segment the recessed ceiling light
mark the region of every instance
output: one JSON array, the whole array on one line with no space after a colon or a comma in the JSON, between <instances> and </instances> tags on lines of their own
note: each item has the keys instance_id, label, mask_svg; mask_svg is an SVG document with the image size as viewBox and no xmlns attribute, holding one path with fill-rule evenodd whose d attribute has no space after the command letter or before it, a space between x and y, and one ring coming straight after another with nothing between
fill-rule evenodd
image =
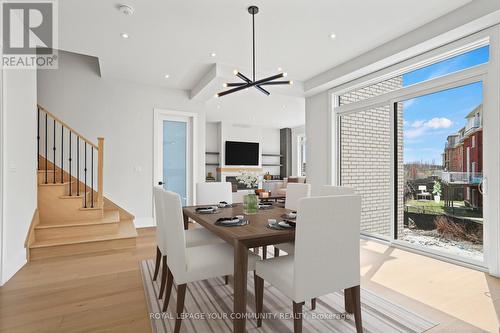
<instances>
[{"instance_id":1,"label":"recessed ceiling light","mask_svg":"<svg viewBox=\"0 0 500 333\"><path fill-rule=\"evenodd\" d=\"M278 67L277 70L278 71L282 71L283 70L282 67Z\"/></svg>"},{"instance_id":2,"label":"recessed ceiling light","mask_svg":"<svg viewBox=\"0 0 500 333\"><path fill-rule=\"evenodd\" d=\"M331 39L335 39L336 38L336 34L335 33L331 33L330 36Z\"/></svg>"},{"instance_id":3,"label":"recessed ceiling light","mask_svg":"<svg viewBox=\"0 0 500 333\"><path fill-rule=\"evenodd\" d=\"M125 15L132 15L134 13L134 9L130 6L125 4L122 4L118 6L119 11Z\"/></svg>"},{"instance_id":4,"label":"recessed ceiling light","mask_svg":"<svg viewBox=\"0 0 500 333\"><path fill-rule=\"evenodd\" d=\"M126 33L121 33L121 37L125 39L128 39L129 37L130 36Z\"/></svg>"},{"instance_id":5,"label":"recessed ceiling light","mask_svg":"<svg viewBox=\"0 0 500 333\"><path fill-rule=\"evenodd\" d=\"M171 76L169 74L165 74L164 77L166 79L167 79Z\"/></svg>"},{"instance_id":6,"label":"recessed ceiling light","mask_svg":"<svg viewBox=\"0 0 500 333\"><path fill-rule=\"evenodd\" d=\"M212 57L216 57L216 53L214 52L213 52L209 55Z\"/></svg>"}]
</instances>

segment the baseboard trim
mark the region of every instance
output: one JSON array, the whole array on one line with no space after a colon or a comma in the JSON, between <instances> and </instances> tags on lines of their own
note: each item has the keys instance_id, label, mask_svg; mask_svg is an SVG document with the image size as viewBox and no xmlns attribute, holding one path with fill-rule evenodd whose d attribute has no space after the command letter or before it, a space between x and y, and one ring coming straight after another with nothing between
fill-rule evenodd
<instances>
[{"instance_id":1,"label":"baseboard trim","mask_svg":"<svg viewBox=\"0 0 500 333\"><path fill-rule=\"evenodd\" d=\"M26 254L23 247L23 251L18 252L17 258L9 258L9 260L8 265L4 265L2 269L2 276L1 278L0 285L3 285L17 273L21 268L27 264ZM6 260L3 264L7 264Z\"/></svg>"}]
</instances>

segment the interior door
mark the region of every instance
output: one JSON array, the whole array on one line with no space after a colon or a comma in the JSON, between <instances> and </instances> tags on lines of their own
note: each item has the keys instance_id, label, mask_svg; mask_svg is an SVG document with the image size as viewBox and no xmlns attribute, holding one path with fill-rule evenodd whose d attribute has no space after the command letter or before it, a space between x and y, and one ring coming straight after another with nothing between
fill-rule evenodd
<instances>
[{"instance_id":1,"label":"interior door","mask_svg":"<svg viewBox=\"0 0 500 333\"><path fill-rule=\"evenodd\" d=\"M191 154L192 130L191 119L188 117L168 115L159 115L156 120L156 137L157 142L156 157L157 164L155 177L158 185L161 185L164 189L175 192L179 194L183 205L188 205L192 202L191 197L191 173L192 167Z\"/></svg>"}]
</instances>

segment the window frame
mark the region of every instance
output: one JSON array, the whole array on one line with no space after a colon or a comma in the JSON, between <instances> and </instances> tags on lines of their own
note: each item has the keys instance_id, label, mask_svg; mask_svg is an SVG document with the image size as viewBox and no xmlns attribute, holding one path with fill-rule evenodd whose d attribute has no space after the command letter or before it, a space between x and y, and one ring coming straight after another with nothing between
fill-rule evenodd
<instances>
[{"instance_id":1,"label":"window frame","mask_svg":"<svg viewBox=\"0 0 500 333\"><path fill-rule=\"evenodd\" d=\"M499 110L500 72L499 62L495 57L499 57L500 25L452 42L381 70L336 87L329 91L331 112L330 136L331 148L330 173L333 184L339 185L341 172L340 147L340 124L341 116L345 114L367 110L391 103L391 145L392 157L391 166L393 175L390 186L395 189L397 184L396 147L395 125L397 113L395 109L397 103L413 98L482 81L483 85L483 109ZM340 95L346 92L368 86L412 71L467 52L489 44L490 57L488 62L442 76L424 81L367 99L344 105L339 105ZM484 236L484 262L479 262L429 249L425 249L397 240L397 222L396 218L397 210L397 191L392 191L392 198L392 233L389 244L443 260L485 271L486 269L493 275L500 276L500 226L498 209L489 208L493 212L483 215L486 221L483 232ZM500 177L496 176L491 181L494 185L490 201L495 202L500 198ZM500 120L498 114L494 112L488 112L493 124L500 129ZM492 142L500 143L500 138L498 134L491 133L490 138ZM499 165L498 153L488 162L494 165ZM361 234L365 237L373 238L373 235Z\"/></svg>"}]
</instances>

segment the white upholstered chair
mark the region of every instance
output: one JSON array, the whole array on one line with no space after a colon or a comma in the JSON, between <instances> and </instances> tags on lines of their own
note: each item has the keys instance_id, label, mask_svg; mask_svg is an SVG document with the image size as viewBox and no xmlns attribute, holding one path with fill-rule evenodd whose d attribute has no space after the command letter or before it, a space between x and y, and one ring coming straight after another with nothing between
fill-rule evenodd
<instances>
[{"instance_id":1,"label":"white upholstered chair","mask_svg":"<svg viewBox=\"0 0 500 333\"><path fill-rule=\"evenodd\" d=\"M320 194L322 196L348 195L353 194L354 194L354 188L345 186L324 185L321 187ZM293 254L294 248L294 243L292 242L289 242L280 244L274 246L285 252L289 254Z\"/></svg>"},{"instance_id":2,"label":"white upholstered chair","mask_svg":"<svg viewBox=\"0 0 500 333\"><path fill-rule=\"evenodd\" d=\"M285 208L296 211L298 208L298 201L302 198L310 196L311 189L310 184L302 183L289 183L287 189L285 203ZM292 242L288 242L286 243L276 244L274 252L275 256L279 256L279 251L281 250L289 254L293 253L294 243Z\"/></svg>"},{"instance_id":3,"label":"white upholstered chair","mask_svg":"<svg viewBox=\"0 0 500 333\"><path fill-rule=\"evenodd\" d=\"M311 188L310 184L304 183L290 183L287 185L287 189L285 203L285 208L292 210L298 210L298 200L302 198L310 196Z\"/></svg>"},{"instance_id":4,"label":"white upholstered chair","mask_svg":"<svg viewBox=\"0 0 500 333\"><path fill-rule=\"evenodd\" d=\"M186 247L186 234L183 229L183 218L181 202L179 195L173 192L161 190L159 196L163 204L161 208L166 216L165 223L167 229L166 238L167 253L176 253L167 257L168 268L167 283L165 298L163 309L167 309L173 283L175 281L177 288L177 298L175 332L179 332L181 324L181 316L184 309L184 301L187 283L211 278L224 275L232 275L234 266L233 247L226 243L208 245L192 247ZM249 252L248 263L248 270L255 270L255 264L259 257Z\"/></svg>"},{"instance_id":5,"label":"white upholstered chair","mask_svg":"<svg viewBox=\"0 0 500 333\"><path fill-rule=\"evenodd\" d=\"M302 319L300 315L305 300L314 298L344 289L346 304L346 311L354 314L357 332L362 332L360 301L360 246L359 242L361 207L361 199L359 195L347 195L343 196L327 196L304 198L299 201L295 242L295 254L256 262L256 280L255 289L257 313L262 313L263 305L263 288L264 280L273 285L293 301L294 323L294 333L302 332ZM258 318L257 325L261 326L263 320Z\"/></svg>"},{"instance_id":6,"label":"white upholstered chair","mask_svg":"<svg viewBox=\"0 0 500 333\"><path fill-rule=\"evenodd\" d=\"M203 183L196 183L196 201L197 205L212 205L217 204L223 201L231 205L233 201L232 196L232 186L230 182L207 182Z\"/></svg>"},{"instance_id":7,"label":"white upholstered chair","mask_svg":"<svg viewBox=\"0 0 500 333\"><path fill-rule=\"evenodd\" d=\"M354 188L346 186L325 185L323 185L320 190L320 196L325 196L348 195L355 194L355 192Z\"/></svg>"},{"instance_id":8,"label":"white upholstered chair","mask_svg":"<svg viewBox=\"0 0 500 333\"><path fill-rule=\"evenodd\" d=\"M156 236L157 248L155 270L153 280L157 279L162 260L163 262L159 298L162 298L166 282L167 274L167 255L166 236L167 232L165 224L166 216L162 208L163 204L159 194L164 191L161 187L154 187L153 192L154 197L155 215L157 227L156 230ZM223 243L223 240L218 237L211 232L203 228L196 228L189 230L185 230L186 247L189 247L212 244L219 243Z\"/></svg>"}]
</instances>

